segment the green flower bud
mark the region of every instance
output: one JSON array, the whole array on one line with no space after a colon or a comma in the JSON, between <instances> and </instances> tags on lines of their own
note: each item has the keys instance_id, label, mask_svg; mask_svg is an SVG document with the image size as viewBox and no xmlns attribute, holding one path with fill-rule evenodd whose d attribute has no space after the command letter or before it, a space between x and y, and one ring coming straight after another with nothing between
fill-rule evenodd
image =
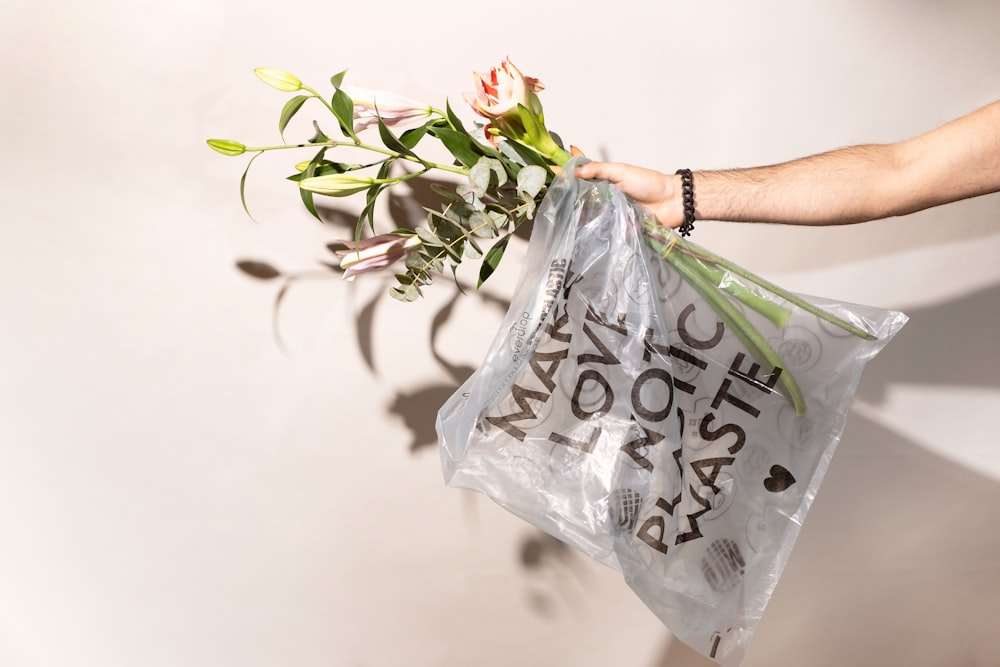
<instances>
[{"instance_id":1,"label":"green flower bud","mask_svg":"<svg viewBox=\"0 0 1000 667\"><path fill-rule=\"evenodd\" d=\"M301 80L292 74L283 70L272 68L257 68L253 71L257 77L267 84L278 90L285 92L292 92L300 90L302 86Z\"/></svg>"},{"instance_id":2,"label":"green flower bud","mask_svg":"<svg viewBox=\"0 0 1000 667\"><path fill-rule=\"evenodd\" d=\"M337 197L346 197L364 191L377 182L374 178L351 174L343 174L337 173L303 179L299 184L300 188L318 194Z\"/></svg>"},{"instance_id":3,"label":"green flower bud","mask_svg":"<svg viewBox=\"0 0 1000 667\"><path fill-rule=\"evenodd\" d=\"M240 142L223 139L210 139L206 142L212 149L224 155L231 156L237 156L246 152L246 146Z\"/></svg>"}]
</instances>

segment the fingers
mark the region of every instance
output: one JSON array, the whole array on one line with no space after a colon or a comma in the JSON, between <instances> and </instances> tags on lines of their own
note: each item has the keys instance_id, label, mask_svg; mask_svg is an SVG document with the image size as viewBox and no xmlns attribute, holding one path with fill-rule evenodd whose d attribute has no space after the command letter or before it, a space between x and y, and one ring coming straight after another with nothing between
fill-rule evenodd
<instances>
[{"instance_id":1,"label":"fingers","mask_svg":"<svg viewBox=\"0 0 1000 667\"><path fill-rule=\"evenodd\" d=\"M615 183L619 183L624 179L627 169L626 165L619 163L614 163L593 161L586 164L582 165L576 169L575 174L578 178L585 179L598 179L607 180Z\"/></svg>"}]
</instances>

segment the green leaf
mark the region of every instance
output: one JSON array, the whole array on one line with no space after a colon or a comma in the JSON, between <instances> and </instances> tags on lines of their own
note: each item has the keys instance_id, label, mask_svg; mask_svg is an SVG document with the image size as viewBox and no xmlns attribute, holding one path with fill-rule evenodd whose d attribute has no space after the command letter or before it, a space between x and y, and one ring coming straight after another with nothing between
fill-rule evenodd
<instances>
[{"instance_id":1,"label":"green leaf","mask_svg":"<svg viewBox=\"0 0 1000 667\"><path fill-rule=\"evenodd\" d=\"M466 134L444 127L432 127L429 131L432 135L439 139L445 147L462 166L470 168L478 161L482 154L478 146Z\"/></svg>"},{"instance_id":2,"label":"green leaf","mask_svg":"<svg viewBox=\"0 0 1000 667\"><path fill-rule=\"evenodd\" d=\"M425 227L416 227L416 233L425 246L434 247L442 247L444 244L439 237L430 230Z\"/></svg>"},{"instance_id":3,"label":"green leaf","mask_svg":"<svg viewBox=\"0 0 1000 667\"><path fill-rule=\"evenodd\" d=\"M249 217L256 222L248 208L246 198L246 190L245 188L247 176L251 166L254 161L264 153L262 152L258 152L249 160L243 173L240 180L240 185L239 187L241 203L244 210Z\"/></svg>"},{"instance_id":4,"label":"green leaf","mask_svg":"<svg viewBox=\"0 0 1000 667\"><path fill-rule=\"evenodd\" d=\"M497 187L501 187L506 184L508 178L508 174L500 160L491 157L483 156L476 163L469 171L469 178L470 184L477 197L482 198L489 189L491 181L492 175L495 174L496 178Z\"/></svg>"},{"instance_id":5,"label":"green leaf","mask_svg":"<svg viewBox=\"0 0 1000 667\"><path fill-rule=\"evenodd\" d=\"M489 163L490 166L497 179L497 186L502 187L507 183L509 175L503 163L500 159L492 158Z\"/></svg>"},{"instance_id":6,"label":"green leaf","mask_svg":"<svg viewBox=\"0 0 1000 667\"><path fill-rule=\"evenodd\" d=\"M461 262L462 256L462 252L456 243L449 243L442 246L442 250L446 253L451 260L457 264Z\"/></svg>"},{"instance_id":7,"label":"green leaf","mask_svg":"<svg viewBox=\"0 0 1000 667\"><path fill-rule=\"evenodd\" d=\"M357 136L353 128L353 124L354 106L353 101L348 94L338 88L333 95L331 106L343 133L347 136L357 141Z\"/></svg>"},{"instance_id":8,"label":"green leaf","mask_svg":"<svg viewBox=\"0 0 1000 667\"><path fill-rule=\"evenodd\" d=\"M412 284L390 287L389 292L390 296L402 302L414 302L420 295L420 290L416 285L411 283Z\"/></svg>"},{"instance_id":9,"label":"green leaf","mask_svg":"<svg viewBox=\"0 0 1000 667\"><path fill-rule=\"evenodd\" d=\"M320 128L317 122L314 120L312 122L315 132L314 136L309 140L309 143L325 143L330 141L330 139Z\"/></svg>"},{"instance_id":10,"label":"green leaf","mask_svg":"<svg viewBox=\"0 0 1000 667\"><path fill-rule=\"evenodd\" d=\"M310 178L321 174L317 173L321 165L325 162L329 163L323 159L327 148L322 148L316 154L302 173L302 178ZM313 192L300 187L299 190L301 199L304 205L313 217L322 222L322 219L315 206ZM329 173L330 170L323 169L324 173Z\"/></svg>"},{"instance_id":11,"label":"green leaf","mask_svg":"<svg viewBox=\"0 0 1000 667\"><path fill-rule=\"evenodd\" d=\"M508 225L510 221L509 214L505 212L495 211L492 210L487 212L492 219L495 226L498 230L502 229Z\"/></svg>"},{"instance_id":12,"label":"green leaf","mask_svg":"<svg viewBox=\"0 0 1000 667\"><path fill-rule=\"evenodd\" d=\"M532 164L540 166L548 170L550 166L539 153L531 148L512 140L507 140L506 143L508 148L512 149L526 164Z\"/></svg>"},{"instance_id":13,"label":"green leaf","mask_svg":"<svg viewBox=\"0 0 1000 667\"><path fill-rule=\"evenodd\" d=\"M459 117L454 112L448 101L446 99L446 115L449 123L453 129L463 134L468 135L468 133L465 129L463 124Z\"/></svg>"},{"instance_id":14,"label":"green leaf","mask_svg":"<svg viewBox=\"0 0 1000 667\"><path fill-rule=\"evenodd\" d=\"M400 142L412 150L426 134L428 130L427 125L421 125L421 126L407 130L400 136Z\"/></svg>"},{"instance_id":15,"label":"green leaf","mask_svg":"<svg viewBox=\"0 0 1000 667\"><path fill-rule=\"evenodd\" d=\"M436 182L432 182L430 185L430 190L443 199L445 203L463 203L464 201L463 197L453 188L455 186L447 187Z\"/></svg>"},{"instance_id":16,"label":"green leaf","mask_svg":"<svg viewBox=\"0 0 1000 667\"><path fill-rule=\"evenodd\" d=\"M476 211L470 216L468 224L470 233L475 236L483 238L494 238L497 234L497 229L493 218L487 213Z\"/></svg>"},{"instance_id":17,"label":"green leaf","mask_svg":"<svg viewBox=\"0 0 1000 667\"><path fill-rule=\"evenodd\" d=\"M482 250L472 237L469 237L465 246L464 252L464 256L469 259L476 260L480 259L484 256Z\"/></svg>"},{"instance_id":18,"label":"green leaf","mask_svg":"<svg viewBox=\"0 0 1000 667\"><path fill-rule=\"evenodd\" d=\"M508 234L495 243L486 254L481 265L477 287L480 288L495 271L501 261L512 234Z\"/></svg>"},{"instance_id":19,"label":"green leaf","mask_svg":"<svg viewBox=\"0 0 1000 667\"><path fill-rule=\"evenodd\" d=\"M527 133L530 144L537 146L543 138L544 129L540 124L536 115L529 109L522 104L518 104L518 110L519 118Z\"/></svg>"},{"instance_id":20,"label":"green leaf","mask_svg":"<svg viewBox=\"0 0 1000 667\"><path fill-rule=\"evenodd\" d=\"M339 89L348 70L344 70L332 76L330 80L332 85L334 89Z\"/></svg>"},{"instance_id":21,"label":"green leaf","mask_svg":"<svg viewBox=\"0 0 1000 667\"><path fill-rule=\"evenodd\" d=\"M366 203L358 218L355 233L355 241L359 242L361 237L361 233L366 219L373 232L375 231L374 220L374 210L379 194L390 185L379 183L375 183L367 189L366 196ZM376 180L382 180L388 177L394 159L390 158L383 162L376 176Z\"/></svg>"},{"instance_id":22,"label":"green leaf","mask_svg":"<svg viewBox=\"0 0 1000 667\"><path fill-rule=\"evenodd\" d=\"M279 133L283 137L283 133L290 120L301 107L311 96L305 95L297 95L286 102L281 112L278 125Z\"/></svg>"},{"instance_id":23,"label":"green leaf","mask_svg":"<svg viewBox=\"0 0 1000 667\"><path fill-rule=\"evenodd\" d=\"M426 270L429 259L429 257L424 250L410 253L405 257L404 264L408 270L415 271L422 271Z\"/></svg>"},{"instance_id":24,"label":"green leaf","mask_svg":"<svg viewBox=\"0 0 1000 667\"><path fill-rule=\"evenodd\" d=\"M397 138L385 124L380 116L377 119L377 124L380 137L385 147L400 154L412 157L419 160L418 156Z\"/></svg>"},{"instance_id":25,"label":"green leaf","mask_svg":"<svg viewBox=\"0 0 1000 667\"><path fill-rule=\"evenodd\" d=\"M522 201L523 201L523 205L522 214L525 219L533 219L536 209L536 202L534 198L529 197L525 196Z\"/></svg>"},{"instance_id":26,"label":"green leaf","mask_svg":"<svg viewBox=\"0 0 1000 667\"><path fill-rule=\"evenodd\" d=\"M476 196L480 198L484 197L489 188L492 171L489 162L493 159L483 156L470 168L468 176L469 182L472 189Z\"/></svg>"}]
</instances>

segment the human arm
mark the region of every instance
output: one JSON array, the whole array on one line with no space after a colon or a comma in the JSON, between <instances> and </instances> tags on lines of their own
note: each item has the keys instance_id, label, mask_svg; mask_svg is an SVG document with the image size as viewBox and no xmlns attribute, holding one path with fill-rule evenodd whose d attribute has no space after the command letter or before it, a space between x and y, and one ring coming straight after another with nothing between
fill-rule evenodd
<instances>
[{"instance_id":1,"label":"human arm","mask_svg":"<svg viewBox=\"0 0 1000 667\"><path fill-rule=\"evenodd\" d=\"M852 146L775 165L743 169L694 172L696 219L812 225L849 224L910 213L930 207L1000 190L1000 100L922 135L896 143ZM621 163L590 162L576 169L577 177L609 179L653 213L661 223L677 228L683 221L680 177Z\"/></svg>"}]
</instances>

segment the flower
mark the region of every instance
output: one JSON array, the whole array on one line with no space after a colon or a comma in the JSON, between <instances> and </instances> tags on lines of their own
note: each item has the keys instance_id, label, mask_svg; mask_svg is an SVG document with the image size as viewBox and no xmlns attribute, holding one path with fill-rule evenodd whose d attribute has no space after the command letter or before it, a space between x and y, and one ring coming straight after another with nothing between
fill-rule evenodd
<instances>
[{"instance_id":1,"label":"flower","mask_svg":"<svg viewBox=\"0 0 1000 667\"><path fill-rule=\"evenodd\" d=\"M304 190L328 196L343 197L349 196L366 190L377 182L374 178L347 173L336 173L306 178L300 181L299 187Z\"/></svg>"},{"instance_id":2,"label":"flower","mask_svg":"<svg viewBox=\"0 0 1000 667\"><path fill-rule=\"evenodd\" d=\"M537 115L541 115L541 102L535 93L544 89L543 84L536 78L524 76L511 62L508 56L499 66L494 67L486 74L475 72L476 88L475 93L463 93L463 97L480 116L494 120L513 112L516 114L518 105L523 105Z\"/></svg>"},{"instance_id":3,"label":"flower","mask_svg":"<svg viewBox=\"0 0 1000 667\"><path fill-rule=\"evenodd\" d=\"M352 280L356 275L367 272L379 270L406 256L410 251L423 243L417 235L394 232L379 235L357 242L344 243L349 247L343 250L338 250L337 254L342 257L339 268L345 269L344 279Z\"/></svg>"},{"instance_id":4,"label":"flower","mask_svg":"<svg viewBox=\"0 0 1000 667\"><path fill-rule=\"evenodd\" d=\"M499 138L503 137L533 149L554 165L562 165L572 156L560 147L545 126L542 105L536 93L545 88L538 79L525 76L511 63L508 57L499 66L492 68L488 74L474 73L476 80L476 93L464 93L463 97L473 108L476 113L490 120L484 129L490 142L497 146Z\"/></svg>"},{"instance_id":5,"label":"flower","mask_svg":"<svg viewBox=\"0 0 1000 667\"><path fill-rule=\"evenodd\" d=\"M300 79L294 75L286 71L280 69L260 67L254 70L255 75L264 82L276 89L285 92L293 92L302 89L302 83Z\"/></svg>"},{"instance_id":6,"label":"flower","mask_svg":"<svg viewBox=\"0 0 1000 667\"><path fill-rule=\"evenodd\" d=\"M352 86L345 86L341 88L351 98L354 104L354 111L355 131L359 132L369 127L377 124L379 117L389 127L394 127L406 124L412 121L426 117L433 113L433 108L421 102L386 91L375 90Z\"/></svg>"}]
</instances>

